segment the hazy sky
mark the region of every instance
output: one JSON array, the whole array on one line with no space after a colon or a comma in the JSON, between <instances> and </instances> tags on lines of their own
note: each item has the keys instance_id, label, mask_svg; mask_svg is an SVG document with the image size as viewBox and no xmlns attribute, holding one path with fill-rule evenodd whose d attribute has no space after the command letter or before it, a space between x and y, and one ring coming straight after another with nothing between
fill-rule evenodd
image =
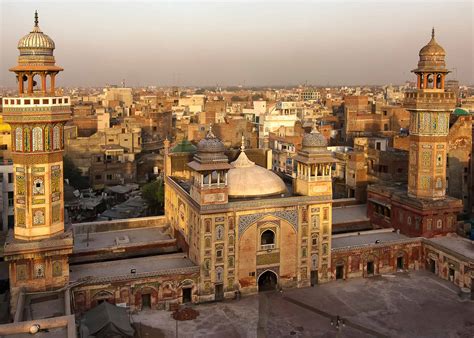
<instances>
[{"instance_id":1,"label":"hazy sky","mask_svg":"<svg viewBox=\"0 0 474 338\"><path fill-rule=\"evenodd\" d=\"M409 72L416 67L419 49L430 40L431 27L435 25L437 41L446 49L448 68L456 68L452 75L464 83L474 83L473 1L361 1L357 2L287 1L161 1L157 2L91 1L42 1L0 0L0 86L14 86L15 77L7 69L16 64L18 40L32 29L34 9L39 11L41 29L56 42L56 63L66 69L57 80L60 86L97 86L118 83L125 78L127 85L276 85L307 83L317 85L402 83L415 77Z\"/></svg>"}]
</instances>

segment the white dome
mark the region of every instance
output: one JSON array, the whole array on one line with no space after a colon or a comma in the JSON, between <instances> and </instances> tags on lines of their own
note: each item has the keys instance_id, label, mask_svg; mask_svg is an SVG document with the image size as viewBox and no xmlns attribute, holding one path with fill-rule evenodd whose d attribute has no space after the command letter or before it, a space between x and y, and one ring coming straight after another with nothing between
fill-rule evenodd
<instances>
[{"instance_id":1,"label":"white dome","mask_svg":"<svg viewBox=\"0 0 474 338\"><path fill-rule=\"evenodd\" d=\"M228 171L228 191L229 197L258 197L275 195L287 192L285 184L281 178L271 171L257 165L253 162L249 160L244 151L242 151L236 161L231 163L234 167Z\"/></svg>"}]
</instances>

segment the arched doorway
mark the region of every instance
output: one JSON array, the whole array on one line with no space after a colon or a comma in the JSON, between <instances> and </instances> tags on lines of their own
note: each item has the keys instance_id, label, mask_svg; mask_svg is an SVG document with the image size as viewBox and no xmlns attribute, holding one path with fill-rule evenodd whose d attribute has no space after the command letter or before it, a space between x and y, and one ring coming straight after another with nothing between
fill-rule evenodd
<instances>
[{"instance_id":1,"label":"arched doorway","mask_svg":"<svg viewBox=\"0 0 474 338\"><path fill-rule=\"evenodd\" d=\"M262 273L258 279L258 290L259 292L264 291L274 291L276 288L278 279L277 276L273 271L268 270L263 273Z\"/></svg>"}]
</instances>

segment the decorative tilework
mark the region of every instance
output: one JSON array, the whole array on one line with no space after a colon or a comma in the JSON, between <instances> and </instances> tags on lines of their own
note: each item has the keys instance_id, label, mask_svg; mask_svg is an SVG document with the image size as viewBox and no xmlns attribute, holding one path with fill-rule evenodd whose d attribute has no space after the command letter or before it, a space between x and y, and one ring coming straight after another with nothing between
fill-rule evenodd
<instances>
[{"instance_id":1,"label":"decorative tilework","mask_svg":"<svg viewBox=\"0 0 474 338\"><path fill-rule=\"evenodd\" d=\"M16 178L16 195L21 195L22 197L25 193L25 176L23 175L17 175Z\"/></svg>"},{"instance_id":2,"label":"decorative tilework","mask_svg":"<svg viewBox=\"0 0 474 338\"><path fill-rule=\"evenodd\" d=\"M60 169L56 169L51 171L51 189L52 193L60 192L61 173L61 171Z\"/></svg>"},{"instance_id":3,"label":"decorative tilework","mask_svg":"<svg viewBox=\"0 0 474 338\"><path fill-rule=\"evenodd\" d=\"M52 206L52 222L55 223L60 222L61 218L61 208L60 204L57 204Z\"/></svg>"},{"instance_id":4,"label":"decorative tilework","mask_svg":"<svg viewBox=\"0 0 474 338\"><path fill-rule=\"evenodd\" d=\"M16 208L15 216L16 222L16 226L23 227L27 226L26 225L26 222L25 209L21 208Z\"/></svg>"},{"instance_id":5,"label":"decorative tilework","mask_svg":"<svg viewBox=\"0 0 474 338\"><path fill-rule=\"evenodd\" d=\"M275 211L276 212L259 213L247 215L243 215L239 217L239 238L244 233L247 228L258 220L264 217L269 215L280 218L289 222L297 232L298 230L298 213L296 209L291 210Z\"/></svg>"},{"instance_id":6,"label":"decorative tilework","mask_svg":"<svg viewBox=\"0 0 474 338\"><path fill-rule=\"evenodd\" d=\"M44 208L41 208L37 209L33 209L33 224L36 225L44 225L45 223L45 213Z\"/></svg>"}]
</instances>

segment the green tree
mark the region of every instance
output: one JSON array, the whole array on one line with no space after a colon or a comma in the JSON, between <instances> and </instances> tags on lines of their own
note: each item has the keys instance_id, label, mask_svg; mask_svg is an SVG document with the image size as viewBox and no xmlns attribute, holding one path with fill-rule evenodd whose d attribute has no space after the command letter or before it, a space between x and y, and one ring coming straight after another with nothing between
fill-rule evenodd
<instances>
[{"instance_id":1,"label":"green tree","mask_svg":"<svg viewBox=\"0 0 474 338\"><path fill-rule=\"evenodd\" d=\"M89 181L87 177L82 176L81 171L77 168L73 162L68 156L64 156L63 160L64 172L64 179L68 179L70 185L77 189L86 189L90 187Z\"/></svg>"},{"instance_id":2,"label":"green tree","mask_svg":"<svg viewBox=\"0 0 474 338\"><path fill-rule=\"evenodd\" d=\"M152 182L146 184L141 188L142 196L146 201L150 210L154 214L164 214L164 186L162 177Z\"/></svg>"}]
</instances>

